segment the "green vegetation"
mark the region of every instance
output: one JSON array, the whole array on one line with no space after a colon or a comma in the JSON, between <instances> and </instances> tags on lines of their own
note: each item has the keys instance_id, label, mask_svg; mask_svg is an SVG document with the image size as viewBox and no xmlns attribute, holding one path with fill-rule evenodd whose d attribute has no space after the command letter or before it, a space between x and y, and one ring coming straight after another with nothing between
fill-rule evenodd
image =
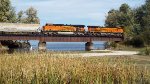
<instances>
[{"instance_id":1,"label":"green vegetation","mask_svg":"<svg viewBox=\"0 0 150 84\"><path fill-rule=\"evenodd\" d=\"M23 54L15 53L10 55L6 54L0 55L0 84L52 84L92 84L113 84L125 84L129 83L142 84L149 84L150 82L150 60L149 60L142 62L138 56L138 58L126 57L120 56L122 57L90 57L86 58L82 57L74 57L78 55L71 55L67 53L63 54L61 53L56 55L55 53L25 53Z\"/></svg>"},{"instance_id":2,"label":"green vegetation","mask_svg":"<svg viewBox=\"0 0 150 84\"><path fill-rule=\"evenodd\" d=\"M38 17L37 16L37 10L32 7L30 7L30 8L25 11L26 12L21 11L17 14L18 16L18 20L17 21L21 23L40 23L40 21ZM26 16L28 17L25 17Z\"/></svg>"},{"instance_id":3,"label":"green vegetation","mask_svg":"<svg viewBox=\"0 0 150 84\"><path fill-rule=\"evenodd\" d=\"M0 0L0 22L4 22L17 23L15 22L20 23L39 23L39 18L37 16L37 10L32 7L31 7L24 12L25 11L20 11L17 15L14 8L14 7L11 6L11 1L9 0ZM25 16L24 14L25 12Z\"/></svg>"},{"instance_id":4,"label":"green vegetation","mask_svg":"<svg viewBox=\"0 0 150 84\"><path fill-rule=\"evenodd\" d=\"M142 55L146 55L150 56L150 47L145 47L147 48L141 49L139 54Z\"/></svg>"},{"instance_id":5,"label":"green vegetation","mask_svg":"<svg viewBox=\"0 0 150 84\"><path fill-rule=\"evenodd\" d=\"M8 0L0 0L0 22L15 22L16 20L16 16L14 8L11 6L11 2Z\"/></svg>"},{"instance_id":6,"label":"green vegetation","mask_svg":"<svg viewBox=\"0 0 150 84\"><path fill-rule=\"evenodd\" d=\"M145 4L134 9L131 9L128 4L122 4L119 9L120 10L117 10L113 9L108 12L108 16L107 16L105 21L105 25L110 27L119 26L123 26L124 28L125 34L124 32L125 38L125 45L132 45L134 47L138 47L149 46L150 44L150 21L149 23L150 19L150 0L146 0Z\"/></svg>"}]
</instances>

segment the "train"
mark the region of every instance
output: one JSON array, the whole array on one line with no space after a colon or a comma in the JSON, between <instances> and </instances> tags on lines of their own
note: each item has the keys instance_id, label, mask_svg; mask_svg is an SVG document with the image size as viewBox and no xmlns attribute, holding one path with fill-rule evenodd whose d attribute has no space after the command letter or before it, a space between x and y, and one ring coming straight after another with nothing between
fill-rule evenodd
<instances>
[{"instance_id":1,"label":"train","mask_svg":"<svg viewBox=\"0 0 150 84\"><path fill-rule=\"evenodd\" d=\"M122 26L120 27L109 27L93 26L87 26L87 29L85 25L74 25L68 24L70 25L66 24L54 24L46 23L44 26L40 27L40 24L31 24L15 23L0 23L0 34L2 35L7 34L11 34L11 35L15 34L15 35L19 34L24 35L48 35L46 36L55 35L76 35L93 36L123 36L124 31Z\"/></svg>"},{"instance_id":2,"label":"train","mask_svg":"<svg viewBox=\"0 0 150 84\"><path fill-rule=\"evenodd\" d=\"M45 24L47 25L43 26L42 30L44 34L51 35L68 34L79 35L83 35L92 36L90 35L95 36L123 36L124 30L123 32L123 28L122 26L120 27L109 27L93 26L87 26L87 30L88 29L86 32L85 25L69 25L65 24L67 25L63 24Z\"/></svg>"}]
</instances>

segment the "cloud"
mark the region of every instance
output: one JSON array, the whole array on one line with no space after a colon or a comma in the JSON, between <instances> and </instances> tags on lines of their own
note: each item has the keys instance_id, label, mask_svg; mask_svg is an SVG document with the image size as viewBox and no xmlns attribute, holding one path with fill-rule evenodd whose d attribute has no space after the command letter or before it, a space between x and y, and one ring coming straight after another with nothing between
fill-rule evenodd
<instances>
[{"instance_id":1,"label":"cloud","mask_svg":"<svg viewBox=\"0 0 150 84\"><path fill-rule=\"evenodd\" d=\"M22 10L24 10L30 7L31 6L35 7L38 11L38 16L40 17L42 25L43 24L47 22L52 23L53 23L78 24L83 24L88 25L86 24L95 25L103 25L104 23L105 17L107 13L109 10L114 8L115 9L119 7L122 3L127 3L132 7L136 7L144 3L144 1L142 0L107 0L72 0L10 0L13 2L13 6L15 6L17 10L17 11Z\"/></svg>"}]
</instances>

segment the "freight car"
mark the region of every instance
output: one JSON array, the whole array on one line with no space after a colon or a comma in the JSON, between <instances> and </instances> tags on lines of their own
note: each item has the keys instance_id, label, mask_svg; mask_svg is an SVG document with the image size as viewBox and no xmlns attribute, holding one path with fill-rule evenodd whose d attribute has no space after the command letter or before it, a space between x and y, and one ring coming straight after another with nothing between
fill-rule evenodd
<instances>
[{"instance_id":1,"label":"freight car","mask_svg":"<svg viewBox=\"0 0 150 84\"><path fill-rule=\"evenodd\" d=\"M41 24L30 24L16 23L0 23L0 34L17 34L15 35L19 34L23 34L21 35L27 34L25 35L32 34L36 34L41 32L40 25Z\"/></svg>"},{"instance_id":2,"label":"freight car","mask_svg":"<svg viewBox=\"0 0 150 84\"><path fill-rule=\"evenodd\" d=\"M123 36L123 27L108 27L94 26L87 26L88 28L88 33L91 35L106 36Z\"/></svg>"},{"instance_id":3,"label":"freight car","mask_svg":"<svg viewBox=\"0 0 150 84\"><path fill-rule=\"evenodd\" d=\"M72 34L79 35L84 33L85 31L84 27L86 26L84 25L69 25L65 24L67 25L61 24L45 24L47 25L43 26L42 32L45 34L52 35L65 34Z\"/></svg>"}]
</instances>

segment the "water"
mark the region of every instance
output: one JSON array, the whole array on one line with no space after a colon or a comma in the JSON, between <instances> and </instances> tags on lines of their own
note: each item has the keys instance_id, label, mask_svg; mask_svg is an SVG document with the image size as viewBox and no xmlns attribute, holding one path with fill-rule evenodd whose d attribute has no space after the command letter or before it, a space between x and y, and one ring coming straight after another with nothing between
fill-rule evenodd
<instances>
[{"instance_id":1,"label":"water","mask_svg":"<svg viewBox=\"0 0 150 84\"><path fill-rule=\"evenodd\" d=\"M61 51L76 51L85 50L85 42L47 42L47 44L46 45L48 50ZM93 47L95 48L93 49L104 49L103 43L105 42L92 42L94 43ZM31 44L33 49L38 49L38 41L30 41Z\"/></svg>"}]
</instances>

